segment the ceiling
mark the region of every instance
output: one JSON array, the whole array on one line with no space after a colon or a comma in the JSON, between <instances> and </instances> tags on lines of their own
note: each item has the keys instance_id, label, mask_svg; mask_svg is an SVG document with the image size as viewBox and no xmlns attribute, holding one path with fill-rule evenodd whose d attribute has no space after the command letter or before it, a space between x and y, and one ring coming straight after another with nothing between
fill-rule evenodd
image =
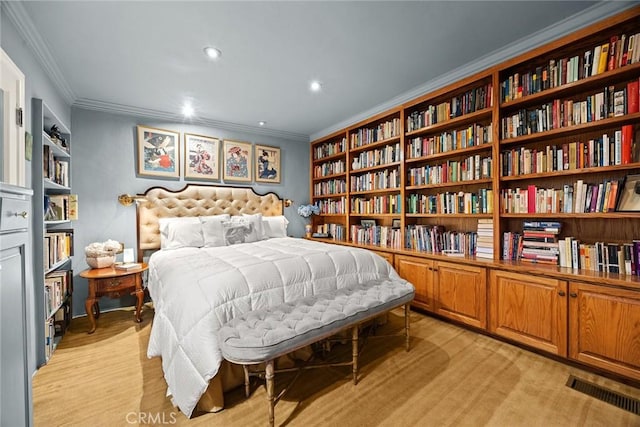
<instances>
[{"instance_id":1,"label":"ceiling","mask_svg":"<svg viewBox=\"0 0 640 427\"><path fill-rule=\"evenodd\" d=\"M267 121L266 128L300 139L321 131L499 49L513 42L591 6L594 2L568 1L470 1L284 2L70 1L26 1L21 4L35 27L59 72L58 86L67 87L63 92L70 102L84 108L179 114L184 103L189 101L195 109L195 120L212 120L224 124L258 127L258 121ZM215 46L223 51L222 57L214 62L203 55L204 46ZM323 84L321 93L311 93L309 85L315 78Z\"/></svg>"}]
</instances>

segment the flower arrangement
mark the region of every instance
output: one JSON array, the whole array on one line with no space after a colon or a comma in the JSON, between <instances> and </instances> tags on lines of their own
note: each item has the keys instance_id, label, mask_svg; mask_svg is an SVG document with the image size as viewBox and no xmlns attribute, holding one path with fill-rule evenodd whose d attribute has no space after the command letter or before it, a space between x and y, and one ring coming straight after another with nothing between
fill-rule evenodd
<instances>
[{"instance_id":1,"label":"flower arrangement","mask_svg":"<svg viewBox=\"0 0 640 427\"><path fill-rule=\"evenodd\" d=\"M299 206L297 211L300 216L307 218L315 214L319 214L319 207L315 205L308 204L306 205L301 205Z\"/></svg>"},{"instance_id":2,"label":"flower arrangement","mask_svg":"<svg viewBox=\"0 0 640 427\"><path fill-rule=\"evenodd\" d=\"M104 242L94 242L85 247L85 255L87 264L94 268L102 268L112 266L115 262L115 255L123 249L121 243L110 239Z\"/></svg>"}]
</instances>

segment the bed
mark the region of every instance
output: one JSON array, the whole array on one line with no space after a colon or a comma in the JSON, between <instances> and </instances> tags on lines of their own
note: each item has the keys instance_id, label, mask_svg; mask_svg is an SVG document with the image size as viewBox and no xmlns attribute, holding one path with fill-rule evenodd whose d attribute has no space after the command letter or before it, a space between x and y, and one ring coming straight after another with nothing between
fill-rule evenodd
<instances>
[{"instance_id":1,"label":"bed","mask_svg":"<svg viewBox=\"0 0 640 427\"><path fill-rule=\"evenodd\" d=\"M280 230L263 230L262 235L256 230L260 224L280 224L283 212L283 201L273 193L258 195L249 188L217 187L190 185L181 190L173 191L156 187L148 190L137 206L139 254L140 260L149 251L153 252L149 258L148 288L155 310L148 350L148 357L161 357L164 375L173 403L189 418L195 410L215 411L223 407L223 391L243 382L242 369L223 361L217 340L217 331L226 322L246 312L346 287L383 280L403 280L383 258L367 250L288 237ZM200 223L205 244L200 248L196 232L178 247L159 249L163 243L173 244L167 236L167 225L179 217L176 223ZM253 234L244 243L235 241L219 244L221 226L227 238L234 221L244 224L251 221ZM190 234L179 231L178 237ZM210 221L222 223L211 226ZM227 219L217 217L229 215Z\"/></svg>"}]
</instances>

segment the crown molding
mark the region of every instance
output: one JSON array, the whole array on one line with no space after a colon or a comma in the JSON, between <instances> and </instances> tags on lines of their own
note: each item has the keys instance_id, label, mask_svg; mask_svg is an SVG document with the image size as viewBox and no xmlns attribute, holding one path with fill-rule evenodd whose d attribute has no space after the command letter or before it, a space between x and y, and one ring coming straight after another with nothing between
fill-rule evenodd
<instances>
[{"instance_id":1,"label":"crown molding","mask_svg":"<svg viewBox=\"0 0 640 427\"><path fill-rule=\"evenodd\" d=\"M311 134L310 140L313 141L349 127L368 118L396 107L426 94L480 72L516 56L594 23L616 14L638 4L634 2L602 1L586 9L523 38L513 42L473 61L433 79L372 108L362 112L322 130Z\"/></svg>"},{"instance_id":2,"label":"crown molding","mask_svg":"<svg viewBox=\"0 0 640 427\"><path fill-rule=\"evenodd\" d=\"M76 100L71 107L96 111L161 120L179 123L197 124L219 129L238 132L244 132L258 135L274 137L300 142L310 142L309 135L260 127L215 120L203 117L193 117L186 120L183 115L157 110L149 109L127 105L112 103L96 100L83 98Z\"/></svg>"},{"instance_id":3,"label":"crown molding","mask_svg":"<svg viewBox=\"0 0 640 427\"><path fill-rule=\"evenodd\" d=\"M1 7L15 26L19 34L33 51L37 59L43 67L45 74L47 74L66 102L70 105L76 100L76 95L68 83L50 50L46 42L42 37L20 1L1 1Z\"/></svg>"}]
</instances>

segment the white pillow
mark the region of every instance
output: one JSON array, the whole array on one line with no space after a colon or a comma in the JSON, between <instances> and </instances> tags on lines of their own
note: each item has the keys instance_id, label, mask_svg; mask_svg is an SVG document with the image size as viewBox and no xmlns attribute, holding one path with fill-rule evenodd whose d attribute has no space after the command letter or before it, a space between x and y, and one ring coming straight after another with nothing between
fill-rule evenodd
<instances>
[{"instance_id":1,"label":"white pillow","mask_svg":"<svg viewBox=\"0 0 640 427\"><path fill-rule=\"evenodd\" d=\"M289 222L285 216L279 215L281 216L263 216L263 227L267 238L272 238L287 237L287 226Z\"/></svg>"},{"instance_id":2,"label":"white pillow","mask_svg":"<svg viewBox=\"0 0 640 427\"><path fill-rule=\"evenodd\" d=\"M263 224L263 217L261 213L256 214L243 214L242 217L249 219L255 228L258 236L258 240L263 240L268 238L265 230Z\"/></svg>"},{"instance_id":3,"label":"white pillow","mask_svg":"<svg viewBox=\"0 0 640 427\"><path fill-rule=\"evenodd\" d=\"M223 233L222 223L230 219L230 214L220 214L222 215L204 216L200 217L204 242L203 247L213 247L224 246L226 245Z\"/></svg>"},{"instance_id":4,"label":"white pillow","mask_svg":"<svg viewBox=\"0 0 640 427\"><path fill-rule=\"evenodd\" d=\"M201 224L198 217L176 217L174 218L160 218L159 223L161 242L161 249L175 249L185 247L202 247L204 243Z\"/></svg>"},{"instance_id":5,"label":"white pillow","mask_svg":"<svg viewBox=\"0 0 640 427\"><path fill-rule=\"evenodd\" d=\"M255 220L250 216L246 217L234 216L228 221L222 221L222 227L224 239L226 245L232 245L242 243L249 243L261 240L259 235Z\"/></svg>"}]
</instances>

